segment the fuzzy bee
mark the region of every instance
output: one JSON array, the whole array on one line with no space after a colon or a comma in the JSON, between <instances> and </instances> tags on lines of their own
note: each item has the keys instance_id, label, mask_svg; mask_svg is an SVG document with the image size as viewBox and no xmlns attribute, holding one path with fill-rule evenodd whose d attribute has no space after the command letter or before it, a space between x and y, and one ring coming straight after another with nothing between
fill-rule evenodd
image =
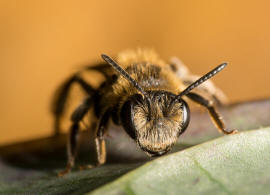
<instances>
[{"instance_id":1,"label":"fuzzy bee","mask_svg":"<svg viewBox=\"0 0 270 195\"><path fill-rule=\"evenodd\" d=\"M218 130L225 134L236 133L236 130L227 130L220 116L214 106L214 102L221 104L226 100L221 91L214 87L213 82L206 81L225 68L226 63L221 64L203 76L199 77L188 74L188 71L182 63L176 59L169 63L164 62L153 50L145 49L138 49L136 50L129 50L119 54L117 61L104 54L100 55L106 63L100 65L92 66L85 69L87 71L96 71L102 73L106 79L98 88L94 88L81 77L80 72L75 74L62 84L53 102L53 112L55 119L55 129L59 129L60 120L65 108L67 97L71 86L76 82L88 94L79 106L76 108L71 117L72 124L70 128L68 147L68 160L66 169L59 174L62 175L68 173L74 166L79 125L92 106L98 123L95 133L95 140L97 156L97 165L105 164L106 159L106 150L104 136L107 130L108 123L111 118L116 125L122 125L124 129L145 153L151 156L159 156L169 152L179 137L186 129L190 120L190 114L189 107L185 100L187 98L203 106L208 110L212 120Z\"/></svg>"}]
</instances>

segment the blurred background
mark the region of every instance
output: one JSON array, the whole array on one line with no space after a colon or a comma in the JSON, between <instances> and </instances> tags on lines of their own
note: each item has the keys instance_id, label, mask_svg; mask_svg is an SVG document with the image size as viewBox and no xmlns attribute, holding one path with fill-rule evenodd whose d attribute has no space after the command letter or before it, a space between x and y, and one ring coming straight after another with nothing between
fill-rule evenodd
<instances>
[{"instance_id":1,"label":"blurred background","mask_svg":"<svg viewBox=\"0 0 270 195\"><path fill-rule=\"evenodd\" d=\"M229 65L224 72L212 80L224 91L232 102L250 100L270 97L270 91L268 87L270 82L270 1L264 0L237 1L229 0L206 0L202 1L194 0L172 0L168 1L140 0L135 1L115 0L81 0L77 1L65 0L54 1L18 0L0 0L0 86L1 90L0 101L0 145L51 135L53 123L49 108L51 98L56 87L73 72L79 69L82 65L94 63L100 61L100 53L106 53L113 56L123 49L141 47L150 47L155 49L164 60L172 56L178 56L190 69L195 74L203 74L218 64L227 61Z\"/></svg>"}]
</instances>

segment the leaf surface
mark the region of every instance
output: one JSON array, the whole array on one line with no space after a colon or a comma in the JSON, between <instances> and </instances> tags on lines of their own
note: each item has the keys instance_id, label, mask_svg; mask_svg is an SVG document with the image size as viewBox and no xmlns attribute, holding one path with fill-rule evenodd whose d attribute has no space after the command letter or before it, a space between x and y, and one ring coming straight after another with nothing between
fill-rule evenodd
<instances>
[{"instance_id":1,"label":"leaf surface","mask_svg":"<svg viewBox=\"0 0 270 195\"><path fill-rule=\"evenodd\" d=\"M239 133L235 135L225 136L185 150L161 157L142 166L121 177L115 181L89 194L156 194L205 194L209 195L214 194L270 194L270 128L259 130Z\"/></svg>"}]
</instances>

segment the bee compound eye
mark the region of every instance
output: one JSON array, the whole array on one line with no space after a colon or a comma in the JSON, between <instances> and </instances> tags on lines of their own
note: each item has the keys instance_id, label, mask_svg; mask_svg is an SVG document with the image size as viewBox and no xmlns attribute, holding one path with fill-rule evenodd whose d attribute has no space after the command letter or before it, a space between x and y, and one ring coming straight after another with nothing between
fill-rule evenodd
<instances>
[{"instance_id":1,"label":"bee compound eye","mask_svg":"<svg viewBox=\"0 0 270 195\"><path fill-rule=\"evenodd\" d=\"M121 111L121 118L122 124L125 130L131 138L135 139L135 129L133 115L134 117L134 104L130 99L123 104Z\"/></svg>"},{"instance_id":2,"label":"bee compound eye","mask_svg":"<svg viewBox=\"0 0 270 195\"><path fill-rule=\"evenodd\" d=\"M190 120L190 112L189 108L187 104L183 99L182 101L182 105L183 115L182 130L180 133L181 134L185 131L189 124Z\"/></svg>"}]
</instances>

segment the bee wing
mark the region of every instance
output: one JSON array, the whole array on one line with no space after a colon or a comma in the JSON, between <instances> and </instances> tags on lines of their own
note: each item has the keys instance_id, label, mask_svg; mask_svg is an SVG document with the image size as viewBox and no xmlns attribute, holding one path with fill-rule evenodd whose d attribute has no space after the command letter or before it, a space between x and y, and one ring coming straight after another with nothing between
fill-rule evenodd
<instances>
[{"instance_id":1,"label":"bee wing","mask_svg":"<svg viewBox=\"0 0 270 195\"><path fill-rule=\"evenodd\" d=\"M173 71L177 76L178 77L181 79L182 79L189 75L189 70L185 64L177 57L174 56L173 58L172 56L169 62L170 66Z\"/></svg>"}]
</instances>

